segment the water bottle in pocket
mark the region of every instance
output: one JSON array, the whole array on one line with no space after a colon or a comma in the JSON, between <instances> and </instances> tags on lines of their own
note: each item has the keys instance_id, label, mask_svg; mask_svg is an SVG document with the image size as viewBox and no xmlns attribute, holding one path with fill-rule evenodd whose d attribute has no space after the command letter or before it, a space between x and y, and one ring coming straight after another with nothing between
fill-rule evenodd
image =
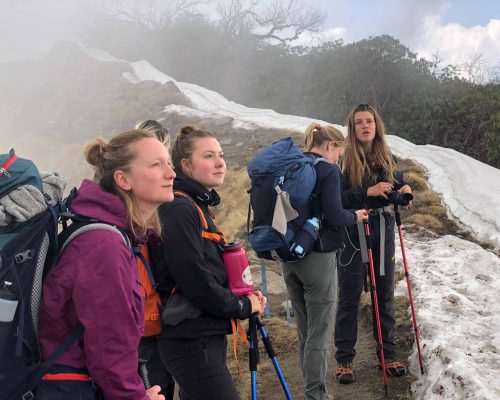
<instances>
[{"instance_id":1,"label":"water bottle in pocket","mask_svg":"<svg viewBox=\"0 0 500 400\"><path fill-rule=\"evenodd\" d=\"M306 255L312 251L315 241L319 238L319 233L320 223L318 218L312 217L304 222L300 230L293 239L290 249L290 251L295 253L299 258L303 258Z\"/></svg>"},{"instance_id":2,"label":"water bottle in pocket","mask_svg":"<svg viewBox=\"0 0 500 400\"><path fill-rule=\"evenodd\" d=\"M13 321L16 311L18 303L17 297L12 288L12 282L8 281L3 281L3 288L0 288L0 322L8 323Z\"/></svg>"}]
</instances>

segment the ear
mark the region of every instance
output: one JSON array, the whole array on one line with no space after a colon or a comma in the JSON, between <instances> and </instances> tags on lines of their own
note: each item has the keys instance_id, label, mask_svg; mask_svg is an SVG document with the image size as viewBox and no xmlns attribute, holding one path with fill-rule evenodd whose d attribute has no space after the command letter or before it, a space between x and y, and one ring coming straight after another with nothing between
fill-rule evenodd
<instances>
[{"instance_id":1,"label":"ear","mask_svg":"<svg viewBox=\"0 0 500 400\"><path fill-rule=\"evenodd\" d=\"M187 158L185 158L181 160L181 168L183 173L188 176L191 176L191 164L189 159Z\"/></svg>"},{"instance_id":2,"label":"ear","mask_svg":"<svg viewBox=\"0 0 500 400\"><path fill-rule=\"evenodd\" d=\"M128 191L130 191L132 188L127 175L124 171L120 170L116 170L113 175L114 180L117 185L123 190Z\"/></svg>"}]
</instances>

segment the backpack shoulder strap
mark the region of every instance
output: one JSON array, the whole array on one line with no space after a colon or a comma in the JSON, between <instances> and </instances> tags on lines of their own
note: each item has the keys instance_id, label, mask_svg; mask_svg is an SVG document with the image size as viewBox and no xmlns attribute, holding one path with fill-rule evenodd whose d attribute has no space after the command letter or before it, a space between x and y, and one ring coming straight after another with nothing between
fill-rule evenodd
<instances>
[{"instance_id":1,"label":"backpack shoulder strap","mask_svg":"<svg viewBox=\"0 0 500 400\"><path fill-rule=\"evenodd\" d=\"M174 191L174 196L186 198L190 200L197 210L202 224L201 235L202 237L220 244L221 241L226 242L226 240L222 232L216 227L218 233L210 232L208 230L208 224L205 216L201 207L197 204L193 198L186 193L181 191Z\"/></svg>"}]
</instances>

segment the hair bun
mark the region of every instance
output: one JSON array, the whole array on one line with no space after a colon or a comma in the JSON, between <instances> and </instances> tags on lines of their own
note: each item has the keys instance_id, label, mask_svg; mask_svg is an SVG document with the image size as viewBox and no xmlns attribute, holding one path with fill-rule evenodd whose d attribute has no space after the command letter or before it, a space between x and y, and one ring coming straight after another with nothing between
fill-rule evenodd
<instances>
[{"instance_id":1,"label":"hair bun","mask_svg":"<svg viewBox=\"0 0 500 400\"><path fill-rule=\"evenodd\" d=\"M181 128L179 136L181 137L186 136L199 129L195 126L193 125L187 125Z\"/></svg>"},{"instance_id":2,"label":"hair bun","mask_svg":"<svg viewBox=\"0 0 500 400\"><path fill-rule=\"evenodd\" d=\"M87 162L94 167L98 167L102 164L107 147L107 143L104 139L96 138L95 140L87 144L84 152Z\"/></svg>"}]
</instances>

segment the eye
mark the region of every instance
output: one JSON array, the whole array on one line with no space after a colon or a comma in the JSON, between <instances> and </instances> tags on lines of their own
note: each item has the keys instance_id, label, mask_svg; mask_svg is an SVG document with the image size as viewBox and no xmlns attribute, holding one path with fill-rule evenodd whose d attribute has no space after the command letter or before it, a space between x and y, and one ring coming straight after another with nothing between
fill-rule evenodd
<instances>
[{"instance_id":1,"label":"eye","mask_svg":"<svg viewBox=\"0 0 500 400\"><path fill-rule=\"evenodd\" d=\"M161 166L161 162L158 161L154 163L153 162L152 166L155 167Z\"/></svg>"}]
</instances>

